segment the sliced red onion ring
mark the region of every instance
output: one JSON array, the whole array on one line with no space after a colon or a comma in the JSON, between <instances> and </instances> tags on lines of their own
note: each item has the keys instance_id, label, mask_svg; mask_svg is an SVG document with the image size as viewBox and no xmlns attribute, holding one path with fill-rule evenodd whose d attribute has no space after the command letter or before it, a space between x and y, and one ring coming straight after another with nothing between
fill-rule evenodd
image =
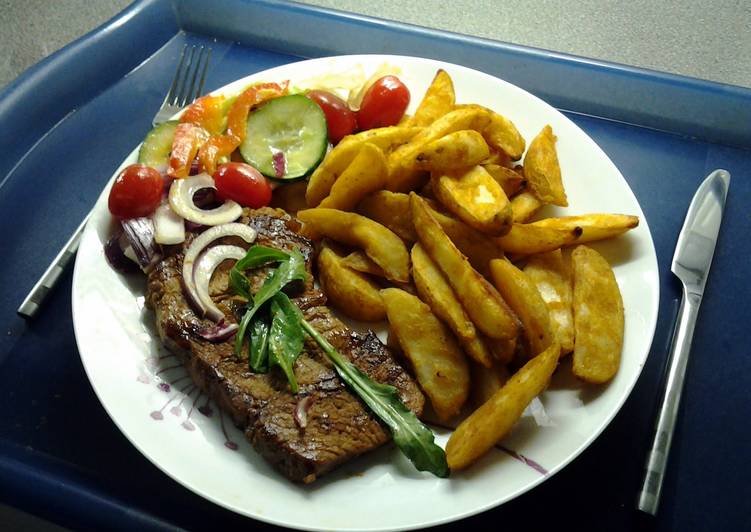
<instances>
[{"instance_id":1,"label":"sliced red onion ring","mask_svg":"<svg viewBox=\"0 0 751 532\"><path fill-rule=\"evenodd\" d=\"M228 323L222 320L214 326L198 331L198 335L211 342L220 342L230 338L236 333L239 328L239 325L235 323Z\"/></svg>"},{"instance_id":2,"label":"sliced red onion ring","mask_svg":"<svg viewBox=\"0 0 751 532\"><path fill-rule=\"evenodd\" d=\"M138 272L139 268L137 262L130 259L125 253L126 246L130 249L128 242L123 233L111 237L104 247L105 256L110 265L117 271L124 274L128 274Z\"/></svg>"},{"instance_id":3,"label":"sliced red onion ring","mask_svg":"<svg viewBox=\"0 0 751 532\"><path fill-rule=\"evenodd\" d=\"M200 302L205 310L203 315L213 321L219 322L224 319L224 314L214 303L209 294L209 284L214 271L223 261L233 259L236 261L244 257L247 252L243 248L235 245L217 245L206 250L200 257L194 266L193 277L196 288L196 294Z\"/></svg>"},{"instance_id":4,"label":"sliced red onion ring","mask_svg":"<svg viewBox=\"0 0 751 532\"><path fill-rule=\"evenodd\" d=\"M294 419L300 428L306 428L308 419L307 418L307 414L313 402L313 397L309 395L299 400L296 404L294 412Z\"/></svg>"},{"instance_id":5,"label":"sliced red onion ring","mask_svg":"<svg viewBox=\"0 0 751 532\"><path fill-rule=\"evenodd\" d=\"M146 217L123 220L121 223L124 233L136 256L139 265L143 271L148 273L158 261L160 257L159 249L157 244L154 239L154 226L152 220Z\"/></svg>"},{"instance_id":6,"label":"sliced red onion ring","mask_svg":"<svg viewBox=\"0 0 751 532\"><path fill-rule=\"evenodd\" d=\"M207 225L214 226L231 222L240 217L242 213L242 207L237 203L231 200L227 200L219 207L208 210L204 210L197 207L194 202L194 196L197 191L208 188L216 189L214 181L208 174L203 173L198 175L175 180L170 188L169 197L169 203L175 213L192 222Z\"/></svg>"},{"instance_id":7,"label":"sliced red onion ring","mask_svg":"<svg viewBox=\"0 0 751 532\"><path fill-rule=\"evenodd\" d=\"M196 285L194 278L194 265L201 252L213 241L226 236L238 236L250 244L256 239L256 231L252 228L246 225L238 223L229 223L211 227L199 235L193 240L185 253L182 271L184 285L188 296L201 315L205 315L207 309L198 296Z\"/></svg>"},{"instance_id":8,"label":"sliced red onion ring","mask_svg":"<svg viewBox=\"0 0 751 532\"><path fill-rule=\"evenodd\" d=\"M167 245L172 245L184 242L186 236L184 219L172 210L169 202L163 201L152 216L155 232L155 241L160 244Z\"/></svg>"}]
</instances>

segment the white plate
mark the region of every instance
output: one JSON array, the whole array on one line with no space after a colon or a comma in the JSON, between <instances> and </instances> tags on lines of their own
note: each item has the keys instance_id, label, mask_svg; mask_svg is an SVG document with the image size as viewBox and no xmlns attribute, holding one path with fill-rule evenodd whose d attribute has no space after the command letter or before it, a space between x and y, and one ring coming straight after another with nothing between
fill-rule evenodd
<instances>
[{"instance_id":1,"label":"white plate","mask_svg":"<svg viewBox=\"0 0 751 532\"><path fill-rule=\"evenodd\" d=\"M288 78L294 82L329 71L342 71L361 64L368 74L384 61L402 67L402 78L412 92L412 112L439 67L448 71L454 80L458 103L479 102L511 118L529 143L544 125L551 124L558 138L557 146L570 206L565 213L607 212L636 214L641 220L639 227L615 241L595 246L611 261L623 295L626 325L621 368L614 380L604 387L584 387L571 380L566 362L541 398L555 426L538 427L531 417L522 419L503 445L532 461L531 465L500 451L493 451L467 471L454 474L447 480L416 472L391 445L355 461L310 486L294 485L267 466L229 421L199 395L176 360L168 356L155 336L150 313L144 310L144 282L128 280L109 268L102 251L112 227L104 192L99 199L78 251L73 283L73 318L80 355L94 390L116 425L148 459L187 488L233 511L274 524L314 530L390 530L423 527L456 520L499 505L531 489L569 463L597 437L620 409L638 378L650 348L657 317L659 284L655 251L647 223L637 201L618 169L585 133L555 109L534 96L497 78L460 66L424 59L390 56L347 56L311 60L279 67L246 78L221 89L235 92L252 80L280 81ZM448 433L439 433L436 441L445 446ZM135 162L135 151L122 164Z\"/></svg>"}]
</instances>

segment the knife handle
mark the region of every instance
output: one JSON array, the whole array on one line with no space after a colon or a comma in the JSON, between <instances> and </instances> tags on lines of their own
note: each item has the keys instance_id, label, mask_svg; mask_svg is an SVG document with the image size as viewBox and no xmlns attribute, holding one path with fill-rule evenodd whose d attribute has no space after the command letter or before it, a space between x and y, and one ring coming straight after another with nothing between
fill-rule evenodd
<instances>
[{"instance_id":1,"label":"knife handle","mask_svg":"<svg viewBox=\"0 0 751 532\"><path fill-rule=\"evenodd\" d=\"M658 507L670 448L679 406L696 320L702 295L689 292L684 284L681 304L668 358L668 370L666 383L658 415L651 447L647 459L644 478L638 500L637 509L655 516Z\"/></svg>"}]
</instances>

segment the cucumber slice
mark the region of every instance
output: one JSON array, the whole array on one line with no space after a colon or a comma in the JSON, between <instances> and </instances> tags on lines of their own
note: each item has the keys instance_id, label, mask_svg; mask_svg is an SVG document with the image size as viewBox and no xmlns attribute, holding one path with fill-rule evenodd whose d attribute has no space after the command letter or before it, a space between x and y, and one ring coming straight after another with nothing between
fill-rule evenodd
<instances>
[{"instance_id":1,"label":"cucumber slice","mask_svg":"<svg viewBox=\"0 0 751 532\"><path fill-rule=\"evenodd\" d=\"M167 166L169 162L169 157L178 121L168 121L154 127L146 136L139 151L138 158L138 162L159 169Z\"/></svg>"},{"instance_id":2,"label":"cucumber slice","mask_svg":"<svg viewBox=\"0 0 751 532\"><path fill-rule=\"evenodd\" d=\"M271 100L248 116L246 137L239 149L243 159L269 178L285 180L292 180L305 177L313 171L324 157L328 144L327 126L324 113L316 103L303 95L288 95Z\"/></svg>"}]
</instances>

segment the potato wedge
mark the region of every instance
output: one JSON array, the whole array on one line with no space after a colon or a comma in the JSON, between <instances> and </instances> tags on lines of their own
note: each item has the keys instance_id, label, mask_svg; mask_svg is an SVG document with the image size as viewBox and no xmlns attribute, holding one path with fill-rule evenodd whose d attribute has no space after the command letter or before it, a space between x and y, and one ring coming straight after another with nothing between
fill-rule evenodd
<instances>
[{"instance_id":1,"label":"potato wedge","mask_svg":"<svg viewBox=\"0 0 751 532\"><path fill-rule=\"evenodd\" d=\"M475 327L440 270L435 264L419 243L413 246L411 251L412 265L412 275L420 298L429 305L434 314L446 324L456 336L467 355L478 363L489 368L493 361L491 354Z\"/></svg>"},{"instance_id":2,"label":"potato wedge","mask_svg":"<svg viewBox=\"0 0 751 532\"><path fill-rule=\"evenodd\" d=\"M466 358L448 329L431 311L429 307L417 297L395 288L389 288L381 291L390 326L412 367L418 382L428 397L436 413L441 420L445 421L458 414L468 397L470 385L469 367Z\"/></svg>"},{"instance_id":3,"label":"potato wedge","mask_svg":"<svg viewBox=\"0 0 751 532\"><path fill-rule=\"evenodd\" d=\"M490 147L496 150L503 151L514 161L519 160L524 152L526 144L524 139L511 120L488 108L475 104L464 104L455 106L456 109L480 109L485 111L489 119L487 125L477 131L480 131Z\"/></svg>"},{"instance_id":4,"label":"potato wedge","mask_svg":"<svg viewBox=\"0 0 751 532\"><path fill-rule=\"evenodd\" d=\"M443 230L455 245L469 260L473 268L484 275L489 273L488 265L490 260L502 257L503 253L491 238L462 222L435 209L430 203L426 201L426 206L431 215L437 220Z\"/></svg>"},{"instance_id":5,"label":"potato wedge","mask_svg":"<svg viewBox=\"0 0 751 532\"><path fill-rule=\"evenodd\" d=\"M561 217L559 218L550 218L537 221L534 225L541 227L564 229L571 229L578 227L582 229L582 233L576 242L581 244L614 237L638 226L640 219L636 216L617 214L588 214L586 215Z\"/></svg>"},{"instance_id":6,"label":"potato wedge","mask_svg":"<svg viewBox=\"0 0 751 532\"><path fill-rule=\"evenodd\" d=\"M560 348L557 344L552 344L548 349L528 362L516 373L487 401L462 422L449 438L446 448L448 465L453 470L466 468L496 445L498 441L505 437L520 418L528 404L546 388L557 365Z\"/></svg>"},{"instance_id":7,"label":"potato wedge","mask_svg":"<svg viewBox=\"0 0 751 532\"><path fill-rule=\"evenodd\" d=\"M278 187L273 191L270 206L274 208L279 208L284 210L293 215L299 211L307 208L307 204L305 195L307 184L303 179L289 184L285 184Z\"/></svg>"},{"instance_id":8,"label":"potato wedge","mask_svg":"<svg viewBox=\"0 0 751 532\"><path fill-rule=\"evenodd\" d=\"M489 149L486 142L480 133L473 130L460 130L448 134L426 144L416 155L411 165L417 169L429 171L449 171L476 165L488 157Z\"/></svg>"},{"instance_id":9,"label":"potato wedge","mask_svg":"<svg viewBox=\"0 0 751 532\"><path fill-rule=\"evenodd\" d=\"M534 356L544 351L553 341L553 336L548 309L535 285L526 277L524 273L506 259L497 259L490 262L491 273L494 284L504 299L521 321L529 347L529 353Z\"/></svg>"},{"instance_id":10,"label":"potato wedge","mask_svg":"<svg viewBox=\"0 0 751 532\"><path fill-rule=\"evenodd\" d=\"M347 267L358 272L385 278L386 277L385 272L362 251L357 250L350 253L342 259L342 264Z\"/></svg>"},{"instance_id":11,"label":"potato wedge","mask_svg":"<svg viewBox=\"0 0 751 532\"><path fill-rule=\"evenodd\" d=\"M502 188L508 197L510 198L521 191L526 185L525 178L519 173L512 169L496 164L491 164L483 163L482 165L485 169Z\"/></svg>"},{"instance_id":12,"label":"potato wedge","mask_svg":"<svg viewBox=\"0 0 751 532\"><path fill-rule=\"evenodd\" d=\"M417 238L412 221L408 195L383 190L367 196L357 205L357 212L387 227L408 243L415 242Z\"/></svg>"},{"instance_id":13,"label":"potato wedge","mask_svg":"<svg viewBox=\"0 0 751 532\"><path fill-rule=\"evenodd\" d=\"M492 148L489 157L485 160L479 163L483 165L490 164L504 166L508 167L511 163L511 158L503 151Z\"/></svg>"},{"instance_id":14,"label":"potato wedge","mask_svg":"<svg viewBox=\"0 0 751 532\"><path fill-rule=\"evenodd\" d=\"M409 254L403 241L394 233L382 225L361 215L333 209L317 208L300 211L297 216L305 225L304 232L313 237L319 237L326 236L336 241L363 249L368 256L385 272L387 278L401 282L409 282L409 271L410 263Z\"/></svg>"},{"instance_id":15,"label":"potato wedge","mask_svg":"<svg viewBox=\"0 0 751 532\"><path fill-rule=\"evenodd\" d=\"M479 131L490 123L490 118L487 112L480 109L456 109L444 115L428 126L423 129L406 143L393 151L388 157L389 175L387 186L387 190L398 192L409 192L418 188L421 172L413 166L418 153L429 143L455 131L472 129Z\"/></svg>"},{"instance_id":16,"label":"potato wedge","mask_svg":"<svg viewBox=\"0 0 751 532\"><path fill-rule=\"evenodd\" d=\"M502 364L507 364L512 361L517 351L517 337L504 339L494 339L485 337L485 342L494 358Z\"/></svg>"},{"instance_id":17,"label":"potato wedge","mask_svg":"<svg viewBox=\"0 0 751 532\"><path fill-rule=\"evenodd\" d=\"M546 125L530 144L524 159L524 174L528 181L528 186L541 201L560 206L567 206L568 202L562 182L560 167L555 146L556 138L550 126Z\"/></svg>"},{"instance_id":18,"label":"potato wedge","mask_svg":"<svg viewBox=\"0 0 751 532\"><path fill-rule=\"evenodd\" d=\"M483 276L473 269L467 259L455 246L428 209L424 201L414 193L410 193L410 202L414 225L420 242L430 257L439 267L450 284L465 310L479 330L494 339L509 339L516 338L519 328L518 320L497 291Z\"/></svg>"},{"instance_id":19,"label":"potato wedge","mask_svg":"<svg viewBox=\"0 0 751 532\"><path fill-rule=\"evenodd\" d=\"M352 211L363 198L372 193L383 189L386 183L387 175L387 165L386 158L381 149L370 143L365 143L352 161L334 183L328 196L322 200L319 206L325 208L330 208L348 211Z\"/></svg>"},{"instance_id":20,"label":"potato wedge","mask_svg":"<svg viewBox=\"0 0 751 532\"><path fill-rule=\"evenodd\" d=\"M562 229L539 226L535 224L522 224L514 223L506 235L494 239L498 247L507 253L521 255L530 255L554 250L566 245L577 243L582 231L579 226L572 229Z\"/></svg>"},{"instance_id":21,"label":"potato wedge","mask_svg":"<svg viewBox=\"0 0 751 532\"><path fill-rule=\"evenodd\" d=\"M452 80L448 73L442 69L439 69L427 90L423 98L413 116L407 121L405 125L412 126L427 126L431 124L439 118L452 110L455 104L455 94Z\"/></svg>"},{"instance_id":22,"label":"potato wedge","mask_svg":"<svg viewBox=\"0 0 751 532\"><path fill-rule=\"evenodd\" d=\"M621 294L613 272L607 261L596 251L586 246L578 246L571 255L574 287L573 292L573 301L575 336L573 360L573 373L582 380L593 383L603 383L612 379L619 369L624 332L624 312Z\"/></svg>"},{"instance_id":23,"label":"potato wedge","mask_svg":"<svg viewBox=\"0 0 751 532\"><path fill-rule=\"evenodd\" d=\"M553 336L560 345L562 355L570 353L574 347L574 328L572 302L572 288L569 268L564 262L561 250L555 250L550 252L529 257L523 270L528 279L535 285L548 308Z\"/></svg>"},{"instance_id":24,"label":"potato wedge","mask_svg":"<svg viewBox=\"0 0 751 532\"><path fill-rule=\"evenodd\" d=\"M475 362L470 363L470 371L472 386L470 393L470 399L475 408L479 407L491 398L509 379L510 375L505 365L501 364L500 362L494 361L491 368L487 368Z\"/></svg>"},{"instance_id":25,"label":"potato wedge","mask_svg":"<svg viewBox=\"0 0 751 532\"><path fill-rule=\"evenodd\" d=\"M318 256L318 279L322 289L333 306L352 319L369 322L382 321L386 316L385 307L379 292L380 288L363 274L346 267L343 263L343 259L328 247L323 247Z\"/></svg>"},{"instance_id":26,"label":"potato wedge","mask_svg":"<svg viewBox=\"0 0 751 532\"><path fill-rule=\"evenodd\" d=\"M525 223L544 205L531 191L525 191L518 194L511 199L511 206L513 223Z\"/></svg>"},{"instance_id":27,"label":"potato wedge","mask_svg":"<svg viewBox=\"0 0 751 532\"><path fill-rule=\"evenodd\" d=\"M310 177L306 192L306 200L309 207L318 206L323 199L328 196L335 181L350 164L365 143L371 143L378 147L385 153L406 142L419 132L423 128L392 126L373 129L345 137L323 160Z\"/></svg>"},{"instance_id":28,"label":"potato wedge","mask_svg":"<svg viewBox=\"0 0 751 532\"><path fill-rule=\"evenodd\" d=\"M511 206L508 198L501 187L482 166L478 165L459 173L444 173L434 174L431 180L434 194L441 204L461 220L472 227L488 235L499 236L506 234L511 226Z\"/></svg>"}]
</instances>

